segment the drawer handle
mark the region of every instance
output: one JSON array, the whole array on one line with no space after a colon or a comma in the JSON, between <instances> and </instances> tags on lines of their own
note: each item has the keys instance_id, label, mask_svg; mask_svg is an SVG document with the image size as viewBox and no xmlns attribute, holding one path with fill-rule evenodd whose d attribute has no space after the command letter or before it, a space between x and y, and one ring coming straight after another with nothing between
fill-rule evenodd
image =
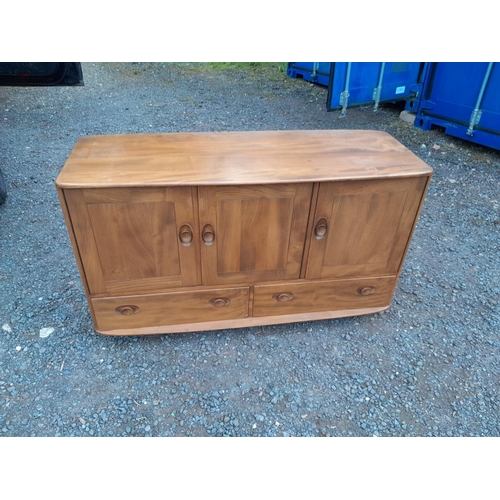
<instances>
[{"instance_id":1,"label":"drawer handle","mask_svg":"<svg viewBox=\"0 0 500 500\"><path fill-rule=\"evenodd\" d=\"M374 287L369 286L367 287L363 287L358 289L358 293L363 296L365 296L373 294L375 289L374 288Z\"/></svg>"},{"instance_id":2,"label":"drawer handle","mask_svg":"<svg viewBox=\"0 0 500 500\"><path fill-rule=\"evenodd\" d=\"M326 235L328 227L326 218L320 218L316 224L315 229L315 235L316 239L321 239Z\"/></svg>"},{"instance_id":3,"label":"drawer handle","mask_svg":"<svg viewBox=\"0 0 500 500\"><path fill-rule=\"evenodd\" d=\"M293 293L280 293L272 296L273 300L277 301L278 302L284 302L292 300L294 297Z\"/></svg>"},{"instance_id":4,"label":"drawer handle","mask_svg":"<svg viewBox=\"0 0 500 500\"><path fill-rule=\"evenodd\" d=\"M136 313L139 311L139 307L138 307L134 305L123 305L125 306L120 306L115 309L118 314L125 315L131 315Z\"/></svg>"},{"instance_id":5,"label":"drawer handle","mask_svg":"<svg viewBox=\"0 0 500 500\"><path fill-rule=\"evenodd\" d=\"M225 298L214 298L209 301L210 304L215 307L224 307L229 305L230 301L229 299Z\"/></svg>"},{"instance_id":6,"label":"drawer handle","mask_svg":"<svg viewBox=\"0 0 500 500\"><path fill-rule=\"evenodd\" d=\"M212 245L215 238L215 232L213 226L209 224L207 224L203 227L202 234L202 238L206 245L208 246Z\"/></svg>"},{"instance_id":7,"label":"drawer handle","mask_svg":"<svg viewBox=\"0 0 500 500\"><path fill-rule=\"evenodd\" d=\"M189 246L191 243L193 239L193 232L191 226L187 224L183 224L185 225L182 225L179 232L179 236L181 243L185 246Z\"/></svg>"}]
</instances>

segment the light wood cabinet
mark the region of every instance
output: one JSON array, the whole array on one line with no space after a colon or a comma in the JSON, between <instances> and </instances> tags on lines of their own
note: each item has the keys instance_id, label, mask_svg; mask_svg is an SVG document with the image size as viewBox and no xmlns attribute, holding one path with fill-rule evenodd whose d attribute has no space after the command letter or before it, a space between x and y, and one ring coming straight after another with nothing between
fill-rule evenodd
<instances>
[{"instance_id":1,"label":"light wood cabinet","mask_svg":"<svg viewBox=\"0 0 500 500\"><path fill-rule=\"evenodd\" d=\"M96 330L101 333L115 335L154 334L217 329L341 317L378 312L389 306L433 170L386 133L370 131L283 131L279 132L250 132L134 135L86 137L79 140L56 182L63 210Z\"/></svg>"}]
</instances>

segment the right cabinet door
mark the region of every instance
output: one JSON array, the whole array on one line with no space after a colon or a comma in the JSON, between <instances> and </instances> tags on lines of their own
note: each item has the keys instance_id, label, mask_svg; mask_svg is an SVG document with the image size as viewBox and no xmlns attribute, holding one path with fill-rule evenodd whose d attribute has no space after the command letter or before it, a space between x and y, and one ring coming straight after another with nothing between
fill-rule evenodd
<instances>
[{"instance_id":1,"label":"right cabinet door","mask_svg":"<svg viewBox=\"0 0 500 500\"><path fill-rule=\"evenodd\" d=\"M306 278L310 279L325 278L342 278L393 275L397 274L412 230L428 177L363 181L329 182L320 185L312 232L311 241L307 263Z\"/></svg>"}]
</instances>

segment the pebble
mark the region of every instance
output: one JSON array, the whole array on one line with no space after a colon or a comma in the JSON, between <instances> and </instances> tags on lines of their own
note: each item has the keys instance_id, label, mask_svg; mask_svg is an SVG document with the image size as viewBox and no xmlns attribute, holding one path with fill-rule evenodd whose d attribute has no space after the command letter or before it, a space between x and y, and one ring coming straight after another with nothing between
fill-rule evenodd
<instances>
[{"instance_id":1,"label":"pebble","mask_svg":"<svg viewBox=\"0 0 500 500\"><path fill-rule=\"evenodd\" d=\"M50 336L54 331L54 328L50 327L46 328L44 328L40 329L39 334L40 338L46 338Z\"/></svg>"}]
</instances>

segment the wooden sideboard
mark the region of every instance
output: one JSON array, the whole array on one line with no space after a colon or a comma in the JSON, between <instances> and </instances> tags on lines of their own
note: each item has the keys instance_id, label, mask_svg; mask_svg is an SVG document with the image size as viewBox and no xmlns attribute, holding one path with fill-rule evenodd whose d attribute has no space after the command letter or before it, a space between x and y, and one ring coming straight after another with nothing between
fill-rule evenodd
<instances>
[{"instance_id":1,"label":"wooden sideboard","mask_svg":"<svg viewBox=\"0 0 500 500\"><path fill-rule=\"evenodd\" d=\"M96 331L110 335L156 334L220 329L353 316L378 312L389 307L433 170L388 134L380 131L342 130L148 134L81 137L55 182Z\"/></svg>"}]
</instances>

